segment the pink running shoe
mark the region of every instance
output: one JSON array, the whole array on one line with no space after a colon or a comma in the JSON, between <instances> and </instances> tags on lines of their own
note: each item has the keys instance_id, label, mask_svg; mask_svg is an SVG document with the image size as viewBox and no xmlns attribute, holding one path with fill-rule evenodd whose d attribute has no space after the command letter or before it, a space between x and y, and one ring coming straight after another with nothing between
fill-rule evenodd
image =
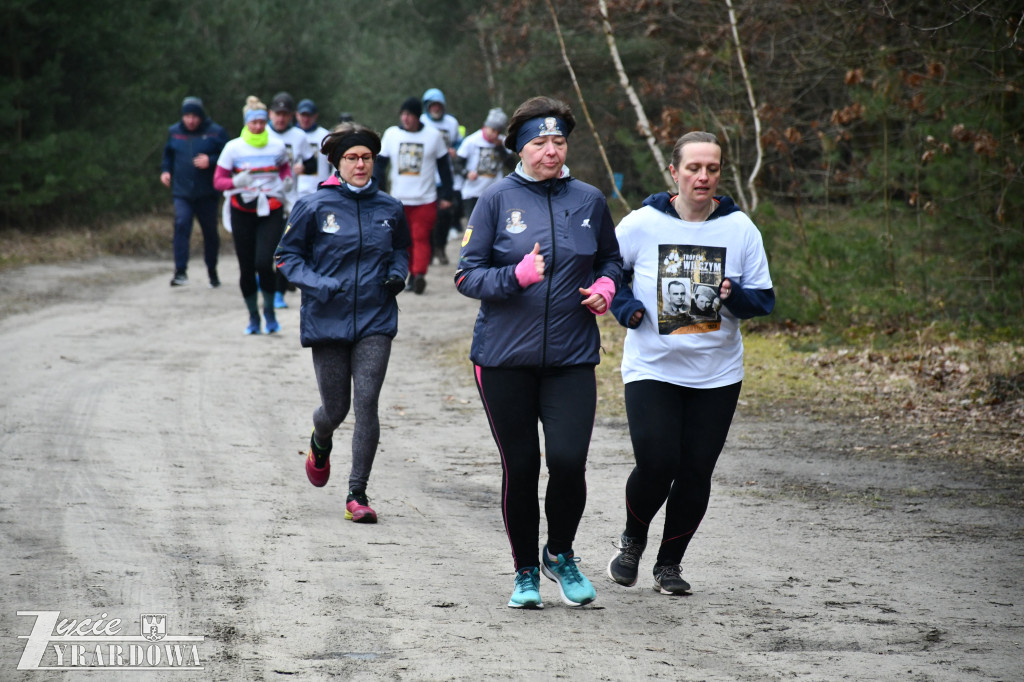
<instances>
[{"instance_id":1,"label":"pink running shoe","mask_svg":"<svg viewBox=\"0 0 1024 682\"><path fill-rule=\"evenodd\" d=\"M315 464L315 457L311 448L307 456L305 467L308 479L315 487L323 487L328 481L330 474L330 463L329 458L325 460L323 468L317 468Z\"/></svg>"},{"instance_id":2,"label":"pink running shoe","mask_svg":"<svg viewBox=\"0 0 1024 682\"><path fill-rule=\"evenodd\" d=\"M351 491L347 498L345 517L346 520L351 520L357 523L377 523L377 516L374 510L368 506L368 500L364 492L355 493Z\"/></svg>"}]
</instances>

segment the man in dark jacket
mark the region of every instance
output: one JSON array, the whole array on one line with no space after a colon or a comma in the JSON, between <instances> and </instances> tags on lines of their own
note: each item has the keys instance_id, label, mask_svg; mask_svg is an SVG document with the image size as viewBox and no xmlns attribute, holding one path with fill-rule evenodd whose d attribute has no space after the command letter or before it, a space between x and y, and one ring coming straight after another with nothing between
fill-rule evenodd
<instances>
[{"instance_id":1,"label":"man in dark jacket","mask_svg":"<svg viewBox=\"0 0 1024 682\"><path fill-rule=\"evenodd\" d=\"M175 213L173 244L175 271L171 286L188 285L187 269L189 257L189 249L194 217L198 220L203 234L205 259L211 288L221 285L216 271L219 251L219 236L217 230L217 217L220 194L213 186L213 178L217 160L228 139L226 130L206 116L202 101L196 97L187 97L182 101L181 120L170 127L162 159L160 181L172 190Z\"/></svg>"}]
</instances>

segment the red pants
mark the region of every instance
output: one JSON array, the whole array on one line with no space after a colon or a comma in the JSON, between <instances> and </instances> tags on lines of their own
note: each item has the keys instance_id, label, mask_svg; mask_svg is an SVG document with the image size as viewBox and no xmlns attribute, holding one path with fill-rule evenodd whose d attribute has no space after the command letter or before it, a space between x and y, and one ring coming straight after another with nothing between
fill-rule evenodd
<instances>
[{"instance_id":1,"label":"red pants","mask_svg":"<svg viewBox=\"0 0 1024 682\"><path fill-rule=\"evenodd\" d=\"M412 243L408 249L410 255L409 272L414 275L423 275L427 272L432 255L431 234L437 217L437 202L432 203L414 206L404 206L404 211L410 230Z\"/></svg>"}]
</instances>

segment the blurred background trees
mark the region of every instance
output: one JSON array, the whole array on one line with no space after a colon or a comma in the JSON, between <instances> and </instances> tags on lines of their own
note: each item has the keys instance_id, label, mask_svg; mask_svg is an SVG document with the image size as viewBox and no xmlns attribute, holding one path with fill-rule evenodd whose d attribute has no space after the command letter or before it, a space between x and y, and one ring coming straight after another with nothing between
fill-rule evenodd
<instances>
[{"instance_id":1,"label":"blurred background trees","mask_svg":"<svg viewBox=\"0 0 1024 682\"><path fill-rule=\"evenodd\" d=\"M777 319L876 329L948 320L1019 332L1024 304L1024 43L1021 5L1009 0L892 3L881 0L734 0L735 35L726 0L607 0L608 16L623 65L667 159L676 137L695 128L717 132L729 156L722 191L751 204L745 184L752 174L759 202L753 216L765 235L780 292ZM492 106L511 109L532 94L553 94L581 108L563 61L547 2L516 0L379 0L375 3L247 0L93 0L9 0L0 8L3 66L0 70L0 226L33 231L70 220L94 221L170 205L157 176L163 143L185 95L202 96L209 114L236 136L246 95L255 93L267 102L279 89L316 100L327 128L343 110L381 131L396 122L399 103L434 86L445 91L451 111L472 133ZM635 209L647 194L666 189L662 171L637 127L637 116L614 70L597 1L552 0L572 65L614 172L622 175L624 197ZM568 159L574 175L612 193L593 135L581 128ZM743 55L749 77L744 79L738 55Z\"/></svg>"}]
</instances>

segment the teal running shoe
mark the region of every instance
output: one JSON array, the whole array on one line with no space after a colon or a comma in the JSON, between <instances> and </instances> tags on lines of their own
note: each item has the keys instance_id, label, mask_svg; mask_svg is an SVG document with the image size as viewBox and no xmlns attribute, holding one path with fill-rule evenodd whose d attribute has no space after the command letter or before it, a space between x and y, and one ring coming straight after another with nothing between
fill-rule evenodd
<instances>
[{"instance_id":1,"label":"teal running shoe","mask_svg":"<svg viewBox=\"0 0 1024 682\"><path fill-rule=\"evenodd\" d=\"M535 567L523 567L516 573L514 591L507 605L512 608L542 609L543 605L539 591L539 569Z\"/></svg>"},{"instance_id":2,"label":"teal running shoe","mask_svg":"<svg viewBox=\"0 0 1024 682\"><path fill-rule=\"evenodd\" d=\"M596 593L591 583L579 570L577 566L579 559L571 552L557 555L554 561L548 560L548 550L546 545L541 553L542 559L542 571L544 576L558 583L562 599L568 606L581 606L593 602L596 598Z\"/></svg>"},{"instance_id":3,"label":"teal running shoe","mask_svg":"<svg viewBox=\"0 0 1024 682\"><path fill-rule=\"evenodd\" d=\"M274 299L274 308L281 309L288 308L288 304L285 300L282 292L278 291L279 292L275 292Z\"/></svg>"}]
</instances>

